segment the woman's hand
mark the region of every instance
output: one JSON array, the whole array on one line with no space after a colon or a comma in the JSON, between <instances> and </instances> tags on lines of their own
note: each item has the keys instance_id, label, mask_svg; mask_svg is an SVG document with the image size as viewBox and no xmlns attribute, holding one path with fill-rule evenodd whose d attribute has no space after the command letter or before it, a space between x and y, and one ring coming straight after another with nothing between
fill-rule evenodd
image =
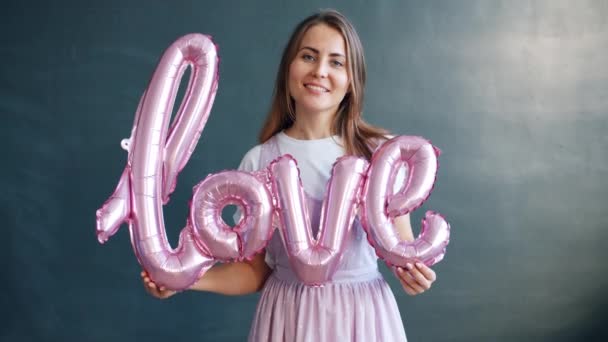
<instances>
[{"instance_id":1,"label":"woman's hand","mask_svg":"<svg viewBox=\"0 0 608 342\"><path fill-rule=\"evenodd\" d=\"M419 262L414 265L410 263L406 264L406 268L396 267L395 274L399 280L405 292L410 295L415 295L420 294L430 289L432 284L436 279L436 275L434 271L422 263Z\"/></svg>"},{"instance_id":2,"label":"woman's hand","mask_svg":"<svg viewBox=\"0 0 608 342\"><path fill-rule=\"evenodd\" d=\"M146 292L152 296L159 299L165 299L170 297L177 293L177 291L169 290L162 286L157 286L150 278L145 269L141 274L142 279Z\"/></svg>"}]
</instances>

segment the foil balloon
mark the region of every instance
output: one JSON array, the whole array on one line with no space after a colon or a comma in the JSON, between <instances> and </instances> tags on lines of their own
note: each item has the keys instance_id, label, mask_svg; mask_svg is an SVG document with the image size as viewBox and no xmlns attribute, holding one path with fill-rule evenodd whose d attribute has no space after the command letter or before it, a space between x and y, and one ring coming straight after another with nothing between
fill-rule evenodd
<instances>
[{"instance_id":1,"label":"foil balloon","mask_svg":"<svg viewBox=\"0 0 608 342\"><path fill-rule=\"evenodd\" d=\"M378 255L390 264L401 266L414 259L430 265L442 259L449 237L449 226L440 214L429 212L423 221L422 232L415 242L401 242L392 225L393 218L410 212L422 204L430 194L435 180L438 151L426 140L416 137L402 136L389 140L375 152L369 165L365 159L349 156L338 159L334 165L323 202L318 233L313 236L306 200L295 159L287 155L274 160L266 169L257 172L225 171L210 175L195 186L188 219L180 234L178 248L172 249L167 240L163 216L163 208L175 188L178 175L190 158L208 118L217 89L217 54L215 46L209 37L199 34L189 34L175 41L163 55L138 105L130 138L122 141L121 146L128 151L128 160L114 193L97 212L97 237L102 244L113 236L124 222L128 223L133 249L139 262L156 284L175 290L187 289L217 261L233 261L250 259L267 245L273 232L273 218L276 222L293 270L304 284L319 285L330 281L340 262L359 204L364 228ZM170 119L180 81L188 66L193 70L182 102L172 123ZM243 214L235 227L229 227L221 218L222 209L229 205L237 205ZM403 164L409 169L405 183L396 194L392 191L397 171Z\"/></svg>"},{"instance_id":2,"label":"foil balloon","mask_svg":"<svg viewBox=\"0 0 608 342\"><path fill-rule=\"evenodd\" d=\"M373 153L363 192L361 213L362 223L370 243L375 249L377 254L389 264L403 267L409 262L421 262L430 266L442 260L449 240L450 226L442 216L429 210L423 219L420 233L414 242L402 241L396 231L392 221L395 217L407 214L419 207L430 195L435 182L438 165L437 158L440 153L430 142L420 137L408 136L398 136L385 142ZM403 186L394 193L394 187L398 172L402 165L406 167L407 172Z\"/></svg>"},{"instance_id":3,"label":"foil balloon","mask_svg":"<svg viewBox=\"0 0 608 342\"><path fill-rule=\"evenodd\" d=\"M97 212L97 238L102 244L115 233L123 222L129 222L132 245L139 262L155 282L171 289L184 289L194 283L215 261L210 255L204 253L195 240L194 228L189 220L180 234L179 245L174 251L167 240L164 224L162 207L175 187L177 175L187 162L196 144L209 115L217 89L218 77L218 58L215 46L209 37L199 34L190 34L177 39L164 53L139 104L130 138L122 142L122 147L128 149L128 161L114 193ZM190 66L192 70L188 87L172 125L168 127L175 99L183 73Z\"/></svg>"},{"instance_id":4,"label":"foil balloon","mask_svg":"<svg viewBox=\"0 0 608 342\"><path fill-rule=\"evenodd\" d=\"M273 202L271 194L265 183L253 174L239 171L225 171L207 177L195 187L191 208L190 220L193 224L195 236L200 248L206 251L207 255L211 255L216 259L222 261L229 261L250 259L264 248L272 236ZM243 214L239 222L233 227L228 226L221 218L222 209L229 205L237 205Z\"/></svg>"},{"instance_id":5,"label":"foil balloon","mask_svg":"<svg viewBox=\"0 0 608 342\"><path fill-rule=\"evenodd\" d=\"M330 281L341 259L345 245L345 239L352 226L356 213L357 204L368 163L363 159L350 156L338 159L333 167L322 206L319 228L317 237L313 237L311 225L304 193L295 159L287 155L272 162L269 167L272 187L277 201L277 209L279 220L278 228L292 268L299 279L307 285L321 285L326 282Z\"/></svg>"}]
</instances>

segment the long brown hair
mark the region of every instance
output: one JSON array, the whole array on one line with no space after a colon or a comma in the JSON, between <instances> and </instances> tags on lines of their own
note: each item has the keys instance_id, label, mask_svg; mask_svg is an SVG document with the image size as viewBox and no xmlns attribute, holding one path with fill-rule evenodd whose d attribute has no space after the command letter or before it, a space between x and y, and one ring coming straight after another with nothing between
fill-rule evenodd
<instances>
[{"instance_id":1,"label":"long brown hair","mask_svg":"<svg viewBox=\"0 0 608 342\"><path fill-rule=\"evenodd\" d=\"M361 117L366 77L366 68L362 45L353 25L340 12L333 10L323 10L308 17L298 24L291 36L283 52L278 71L270 110L259 136L259 140L262 144L279 132L292 126L295 120L295 105L288 88L289 68L291 63L297 54L300 43L308 29L319 24L324 24L335 29L340 32L346 43L347 64L350 83L350 88L340 104L332 125L332 133L341 137L346 150L346 154L360 156L370 159L373 150L380 141L386 138L387 132L382 129L366 123Z\"/></svg>"}]
</instances>

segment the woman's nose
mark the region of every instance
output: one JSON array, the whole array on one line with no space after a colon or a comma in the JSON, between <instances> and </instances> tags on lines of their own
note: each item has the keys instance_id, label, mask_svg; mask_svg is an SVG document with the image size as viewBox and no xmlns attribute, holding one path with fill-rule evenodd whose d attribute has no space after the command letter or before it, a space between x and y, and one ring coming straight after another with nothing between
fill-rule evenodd
<instances>
[{"instance_id":1,"label":"woman's nose","mask_svg":"<svg viewBox=\"0 0 608 342\"><path fill-rule=\"evenodd\" d=\"M319 78L323 78L327 77L328 73L328 66L322 61L318 61L320 62L316 64L314 69L313 72L314 76Z\"/></svg>"}]
</instances>

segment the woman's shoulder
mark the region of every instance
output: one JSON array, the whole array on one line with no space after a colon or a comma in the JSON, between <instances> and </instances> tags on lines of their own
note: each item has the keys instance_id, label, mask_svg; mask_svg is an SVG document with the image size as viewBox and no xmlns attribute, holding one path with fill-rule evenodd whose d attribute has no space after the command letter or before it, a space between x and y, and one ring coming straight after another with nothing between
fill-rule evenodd
<instances>
[{"instance_id":1,"label":"woman's shoulder","mask_svg":"<svg viewBox=\"0 0 608 342\"><path fill-rule=\"evenodd\" d=\"M239 166L239 170L251 172L252 171L257 171L263 167L259 163L264 161L261 160L263 149L264 151L264 145L268 145L277 135L275 134L274 136L262 143L254 146L247 151L243 157ZM267 151L263 153L269 153Z\"/></svg>"},{"instance_id":2,"label":"woman's shoulder","mask_svg":"<svg viewBox=\"0 0 608 342\"><path fill-rule=\"evenodd\" d=\"M261 154L262 145L258 144L247 151L243 157L239 166L237 170L246 171L255 171L259 169L259 161Z\"/></svg>"},{"instance_id":3,"label":"woman's shoulder","mask_svg":"<svg viewBox=\"0 0 608 342\"><path fill-rule=\"evenodd\" d=\"M383 144L389 140L397 136L391 133L388 133L381 136L372 138L368 140L368 146L370 146L372 152L376 150Z\"/></svg>"}]
</instances>

